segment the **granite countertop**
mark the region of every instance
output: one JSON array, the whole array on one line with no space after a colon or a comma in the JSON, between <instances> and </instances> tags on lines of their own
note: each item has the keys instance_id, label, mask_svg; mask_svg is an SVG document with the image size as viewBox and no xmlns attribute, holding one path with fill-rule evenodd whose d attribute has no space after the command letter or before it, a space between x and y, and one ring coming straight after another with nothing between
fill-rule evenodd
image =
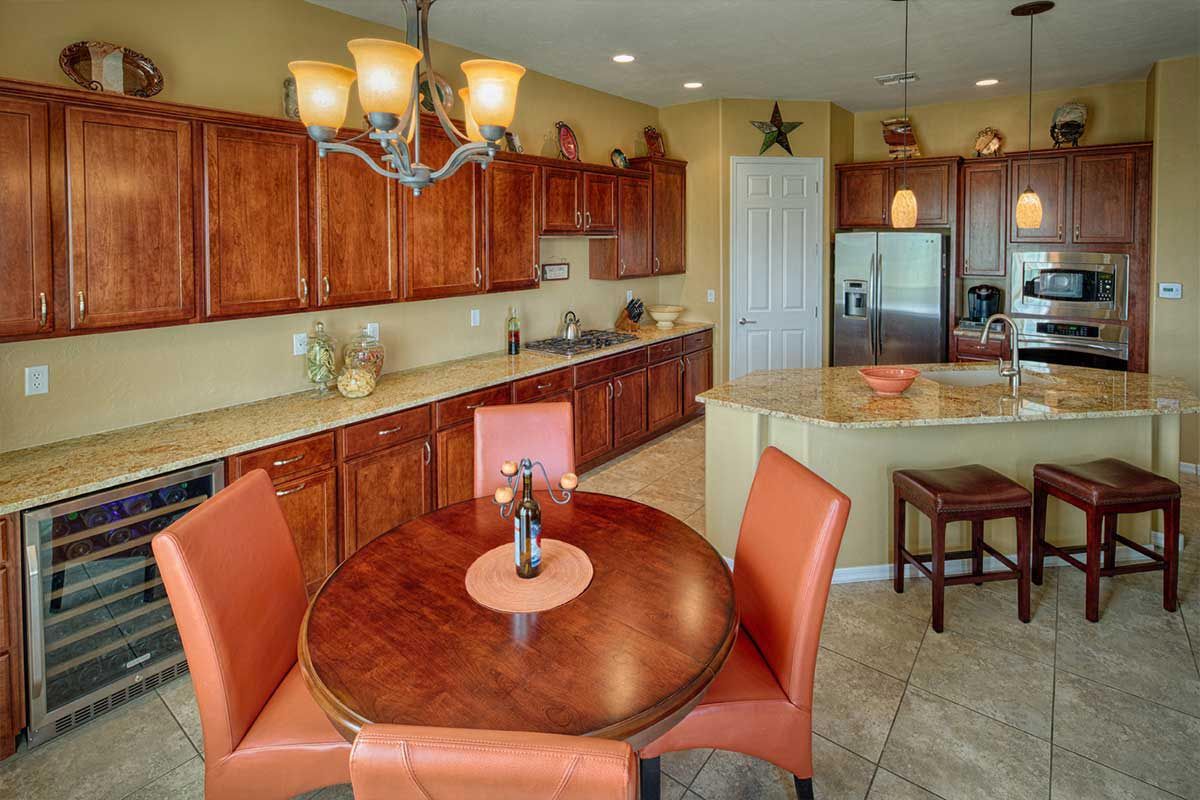
<instances>
[{"instance_id":1,"label":"granite countertop","mask_svg":"<svg viewBox=\"0 0 1200 800\"><path fill-rule=\"evenodd\" d=\"M778 370L753 373L700 394L700 402L835 428L886 428L1176 414L1200 412L1200 400L1183 380L1145 374L1022 362L1022 383L1017 399L1009 395L1007 379L999 379L995 364L940 364L916 365L923 373L901 397L879 397L869 389L855 367ZM947 379L965 381L967 385L944 384L926 377L927 373L947 375ZM997 382L969 385L974 380L985 381L994 376Z\"/></svg>"},{"instance_id":2,"label":"granite countertop","mask_svg":"<svg viewBox=\"0 0 1200 800\"><path fill-rule=\"evenodd\" d=\"M0 454L0 514L6 514L309 435L490 386L590 361L663 340L713 328L711 323L678 322L671 330L644 326L633 341L568 357L526 350L515 356L491 353L382 375L373 395L351 401L335 393L325 400L313 397L311 390Z\"/></svg>"}]
</instances>

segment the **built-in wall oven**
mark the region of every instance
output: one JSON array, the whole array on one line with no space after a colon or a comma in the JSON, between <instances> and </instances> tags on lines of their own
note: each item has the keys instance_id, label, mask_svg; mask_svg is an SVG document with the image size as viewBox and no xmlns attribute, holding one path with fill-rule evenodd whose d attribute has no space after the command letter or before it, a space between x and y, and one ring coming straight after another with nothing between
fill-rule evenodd
<instances>
[{"instance_id":1,"label":"built-in wall oven","mask_svg":"<svg viewBox=\"0 0 1200 800\"><path fill-rule=\"evenodd\" d=\"M1017 252L1012 254L1011 275L1011 310L1013 314L1056 318L1065 320L1082 319L1117 321L1123 322L1128 319L1128 254L1056 251L1052 252Z\"/></svg>"},{"instance_id":2,"label":"built-in wall oven","mask_svg":"<svg viewBox=\"0 0 1200 800\"><path fill-rule=\"evenodd\" d=\"M1129 350L1129 329L1122 325L1092 321L1072 321L1024 318L1018 320L1018 343L1022 359L1058 364L1124 371L1128 370Z\"/></svg>"}]
</instances>

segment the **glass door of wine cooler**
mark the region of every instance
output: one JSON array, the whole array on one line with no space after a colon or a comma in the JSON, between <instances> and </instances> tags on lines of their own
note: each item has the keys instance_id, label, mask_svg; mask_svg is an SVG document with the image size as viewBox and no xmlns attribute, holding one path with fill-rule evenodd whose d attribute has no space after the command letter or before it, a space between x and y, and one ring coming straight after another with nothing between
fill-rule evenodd
<instances>
[{"instance_id":1,"label":"glass door of wine cooler","mask_svg":"<svg viewBox=\"0 0 1200 800\"><path fill-rule=\"evenodd\" d=\"M36 744L81 724L186 670L186 663L166 593L150 545L151 538L223 488L224 465L213 463L25 513L23 526L26 567L30 743Z\"/></svg>"}]
</instances>

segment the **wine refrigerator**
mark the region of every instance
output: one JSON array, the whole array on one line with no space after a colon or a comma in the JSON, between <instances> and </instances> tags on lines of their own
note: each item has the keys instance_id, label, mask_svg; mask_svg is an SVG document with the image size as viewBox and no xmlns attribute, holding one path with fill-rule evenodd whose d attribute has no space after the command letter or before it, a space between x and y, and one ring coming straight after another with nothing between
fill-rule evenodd
<instances>
[{"instance_id":1,"label":"wine refrigerator","mask_svg":"<svg viewBox=\"0 0 1200 800\"><path fill-rule=\"evenodd\" d=\"M151 538L224 487L224 464L214 462L25 512L22 525L26 580L26 624L28 667L28 740L32 747L74 728L145 693L188 670L167 596L150 546Z\"/></svg>"}]
</instances>

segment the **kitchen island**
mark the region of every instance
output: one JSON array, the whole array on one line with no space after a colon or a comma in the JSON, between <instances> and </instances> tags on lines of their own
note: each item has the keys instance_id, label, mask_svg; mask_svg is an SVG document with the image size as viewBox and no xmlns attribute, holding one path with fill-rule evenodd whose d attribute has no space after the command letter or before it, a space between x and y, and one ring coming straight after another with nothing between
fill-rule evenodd
<instances>
[{"instance_id":1,"label":"kitchen island","mask_svg":"<svg viewBox=\"0 0 1200 800\"><path fill-rule=\"evenodd\" d=\"M938 364L918 366L923 374L899 397L879 397L871 391L853 367L767 371L754 373L704 392L699 398L706 406L706 526L708 538L726 557L733 557L741 517L759 456L768 445L781 449L845 492L853 503L837 564L840 580L886 578L891 560L891 472L901 468L940 468L972 463L984 464L1031 488L1033 464L1044 461L1077 462L1103 457L1117 457L1176 480L1178 476L1180 414L1200 412L1200 400L1182 380L1151 375L1024 362L1022 384L1015 398L993 364ZM1083 542L1083 514L1052 501L1047 518L1047 539L1060 545ZM1121 533L1144 543L1162 525L1144 514L1121 517ZM1013 520L987 522L987 539L1004 553L1016 552ZM918 552L929 552L929 522L921 514L908 514L910 548ZM949 528L947 549L957 549L970 539L966 523Z\"/></svg>"}]
</instances>

